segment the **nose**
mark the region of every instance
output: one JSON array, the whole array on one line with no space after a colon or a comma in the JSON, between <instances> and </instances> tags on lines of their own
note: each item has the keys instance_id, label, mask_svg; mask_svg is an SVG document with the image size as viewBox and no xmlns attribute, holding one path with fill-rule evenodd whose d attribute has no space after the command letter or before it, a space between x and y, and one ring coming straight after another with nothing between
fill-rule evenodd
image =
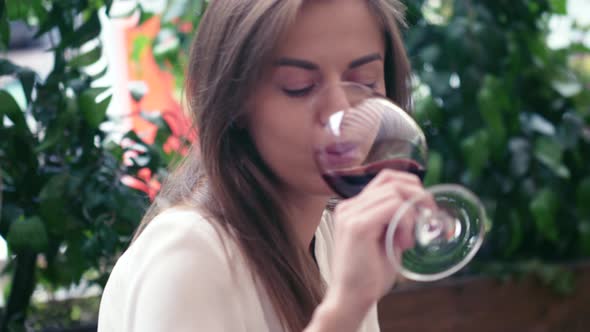
<instances>
[{"instance_id":1,"label":"nose","mask_svg":"<svg viewBox=\"0 0 590 332\"><path fill-rule=\"evenodd\" d=\"M347 93L342 85L332 85L324 88L316 97L316 102L314 106L318 121L320 125L325 126L333 114L351 107L351 105Z\"/></svg>"}]
</instances>

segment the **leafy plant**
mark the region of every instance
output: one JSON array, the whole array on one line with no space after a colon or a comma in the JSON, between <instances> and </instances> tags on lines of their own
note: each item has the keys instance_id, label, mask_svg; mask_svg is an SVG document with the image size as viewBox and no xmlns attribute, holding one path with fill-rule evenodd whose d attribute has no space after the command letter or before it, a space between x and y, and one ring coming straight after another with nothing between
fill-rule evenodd
<instances>
[{"instance_id":1,"label":"leafy plant","mask_svg":"<svg viewBox=\"0 0 590 332\"><path fill-rule=\"evenodd\" d=\"M0 75L9 83L0 89L0 233L7 241L12 258L5 272L12 275L7 304L3 313L0 330L22 330L32 293L37 284L42 284L51 289L78 283L83 278L93 283L104 284L116 257L127 245L148 202L147 194L127 186L120 180L126 176L136 176L148 166L150 172L159 173L166 163L158 160L168 155L160 150L142 145L141 140L124 147L109 141L101 126L107 120L106 112L110 99L109 90L105 87L96 87L95 81L106 73L106 68L97 74L90 74L86 67L97 62L101 56L99 9L110 9L112 0L93 0L59 1L29 0L0 2L0 38L5 49L9 42L8 21L22 20L38 28L37 37L50 33L53 41L50 51L54 63L48 76L44 78L30 69L18 66L5 59L0 59ZM169 133L167 125L152 118L161 128L159 136L164 137Z\"/></svg>"},{"instance_id":2,"label":"leafy plant","mask_svg":"<svg viewBox=\"0 0 590 332\"><path fill-rule=\"evenodd\" d=\"M510 264L523 261L538 260L545 263L571 261L590 256L590 167L590 92L587 79L572 67L574 55L590 54L588 48L578 42L565 49L550 49L546 41L549 33L548 22L551 15L565 14L565 1L459 1L443 0L438 2L424 1L407 1L410 28L405 37L414 70L418 80L415 115L426 128L432 152L427 182L462 182L482 198L493 221L493 227L478 258L480 262L503 262Z\"/></svg>"},{"instance_id":3,"label":"leafy plant","mask_svg":"<svg viewBox=\"0 0 590 332\"><path fill-rule=\"evenodd\" d=\"M38 28L36 38L48 33L52 35L53 44L50 50L55 63L46 79L29 69L17 66L0 58L0 76L13 77L14 83L0 90L0 208L0 234L7 239L10 251L14 256L4 273L12 273L12 281L0 329L22 329L32 293L37 283L52 289L78 283L82 280L104 285L117 256L127 246L147 204L159 187L159 179L165 177L167 167L178 155L177 150L166 148L166 143L172 136L177 142L176 146L181 153L188 143L187 139L173 135L167 119L156 112L133 114L129 116L141 116L157 127L154 144L147 144L132 131L124 135L121 145L111 141L101 125L107 121L106 112L110 100L109 87L96 87L96 81L106 73L106 67L97 74L90 74L86 67L98 62L102 54L102 45L99 38L100 31L99 10L105 10L108 16L112 0L90 0L58 1L31 0L0 3L0 26L7 27L9 21L22 20ZM3 49L9 42L9 29L0 29ZM19 101L19 93L14 93L14 84L25 99ZM131 92L136 101L143 96L135 91Z\"/></svg>"}]
</instances>

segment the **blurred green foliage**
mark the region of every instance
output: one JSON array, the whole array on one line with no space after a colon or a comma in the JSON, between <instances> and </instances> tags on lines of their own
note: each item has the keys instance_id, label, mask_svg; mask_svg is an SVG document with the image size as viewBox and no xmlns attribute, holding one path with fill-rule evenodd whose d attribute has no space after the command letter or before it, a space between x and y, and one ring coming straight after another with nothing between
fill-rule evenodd
<instances>
[{"instance_id":1,"label":"blurred green foliage","mask_svg":"<svg viewBox=\"0 0 590 332\"><path fill-rule=\"evenodd\" d=\"M124 248L141 217L147 202L146 196L122 184L120 178L130 170L122 164L123 149L107 142L107 133L100 128L106 120L106 112L110 99L108 88L96 87L94 82L106 73L106 68L95 74L90 74L85 67L96 63L102 56L102 44L98 38L101 31L98 9L110 7L112 0L75 1L11 0L0 2L0 36L3 52L8 45L10 33L8 22L22 20L37 28L36 37L49 33L52 37L52 47L47 51L53 56L53 66L45 78L28 68L18 66L5 59L0 59L0 74L5 82L0 94L0 164L1 194L0 233L8 242L10 261L3 273L12 275L6 306L3 313L0 330L22 331L32 292L38 283L52 289L77 283L84 277L92 282L104 283L117 254ZM21 91L20 97L14 91Z\"/></svg>"},{"instance_id":2,"label":"blurred green foliage","mask_svg":"<svg viewBox=\"0 0 590 332\"><path fill-rule=\"evenodd\" d=\"M478 258L480 262L513 262L539 259L545 262L573 261L590 255L590 116L590 95L588 74L574 67L575 61L585 56L590 61L588 47L578 42L562 49L551 49L547 43L550 15L565 14L566 0L517 1L416 1L407 1L409 26L404 36L417 80L415 116L426 129L431 151L430 170L426 183L459 182L470 188L482 198L493 221L493 227Z\"/></svg>"},{"instance_id":3,"label":"blurred green foliage","mask_svg":"<svg viewBox=\"0 0 590 332\"><path fill-rule=\"evenodd\" d=\"M104 285L117 257L128 244L149 202L147 187L166 175L167 167L178 154L163 147L172 132L167 122L156 112L142 112L134 116L141 116L157 126L155 145L146 144L135 132L127 132L121 140L113 141L103 125L109 121L106 114L111 98L110 88L97 86L97 81L107 73L108 64L97 72L88 70L88 66L97 64L103 57L103 45L100 38L101 28L100 11L109 16L113 0L78 0L58 1L36 0L0 0L0 51L5 52L10 42L10 22L22 21L36 29L35 39L49 36L52 45L48 50L54 61L46 78L28 68L19 66L0 57L0 76L4 79L0 94L0 234L8 241L9 263L2 273L12 275L11 282L6 290L7 304L2 313L0 331L23 331L34 287L41 285L49 291L86 281L92 284ZM195 1L176 1L170 3L164 27L172 26L188 13L184 10L195 5ZM158 45L157 41L149 45L163 50L155 53L167 68L180 68L181 64L165 59L175 59L170 50ZM139 5L123 17L139 11L142 22L152 15ZM132 98L141 99L144 92L131 89ZM178 25L188 35L194 28ZM179 136L181 148L188 143Z\"/></svg>"}]
</instances>

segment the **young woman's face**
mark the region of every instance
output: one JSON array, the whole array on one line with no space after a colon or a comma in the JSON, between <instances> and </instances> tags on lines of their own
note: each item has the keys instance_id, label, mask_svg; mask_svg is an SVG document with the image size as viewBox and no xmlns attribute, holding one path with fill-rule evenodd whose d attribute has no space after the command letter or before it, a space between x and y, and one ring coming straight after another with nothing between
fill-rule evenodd
<instances>
[{"instance_id":1,"label":"young woman's face","mask_svg":"<svg viewBox=\"0 0 590 332\"><path fill-rule=\"evenodd\" d=\"M339 82L354 82L369 86L384 94L385 90L383 61L385 54L383 35L379 24L369 10L365 0L306 1L286 36L278 45L273 61L269 64L264 78L257 87L249 103L248 129L261 156L289 192L299 194L327 196L331 194L321 177L313 159L312 137L326 116L342 103L342 94L338 94ZM322 95L321 108L311 106L318 104L314 99L320 90L327 87L335 92Z\"/></svg>"}]
</instances>

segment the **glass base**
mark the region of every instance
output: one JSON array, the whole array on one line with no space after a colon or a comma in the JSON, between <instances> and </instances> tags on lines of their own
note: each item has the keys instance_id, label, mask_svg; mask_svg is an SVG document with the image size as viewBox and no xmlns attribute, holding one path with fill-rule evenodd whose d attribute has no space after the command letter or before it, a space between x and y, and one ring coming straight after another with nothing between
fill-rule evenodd
<instances>
[{"instance_id":1,"label":"glass base","mask_svg":"<svg viewBox=\"0 0 590 332\"><path fill-rule=\"evenodd\" d=\"M476 196L465 188L457 185L439 185L428 188L427 194L414 197L400 207L388 227L386 235L386 250L389 260L404 277L417 281L434 281L450 276L464 267L475 255L482 245L488 221L482 204ZM401 222L408 222L409 219L414 228L414 247L401 252L394 242L394 235Z\"/></svg>"}]
</instances>

